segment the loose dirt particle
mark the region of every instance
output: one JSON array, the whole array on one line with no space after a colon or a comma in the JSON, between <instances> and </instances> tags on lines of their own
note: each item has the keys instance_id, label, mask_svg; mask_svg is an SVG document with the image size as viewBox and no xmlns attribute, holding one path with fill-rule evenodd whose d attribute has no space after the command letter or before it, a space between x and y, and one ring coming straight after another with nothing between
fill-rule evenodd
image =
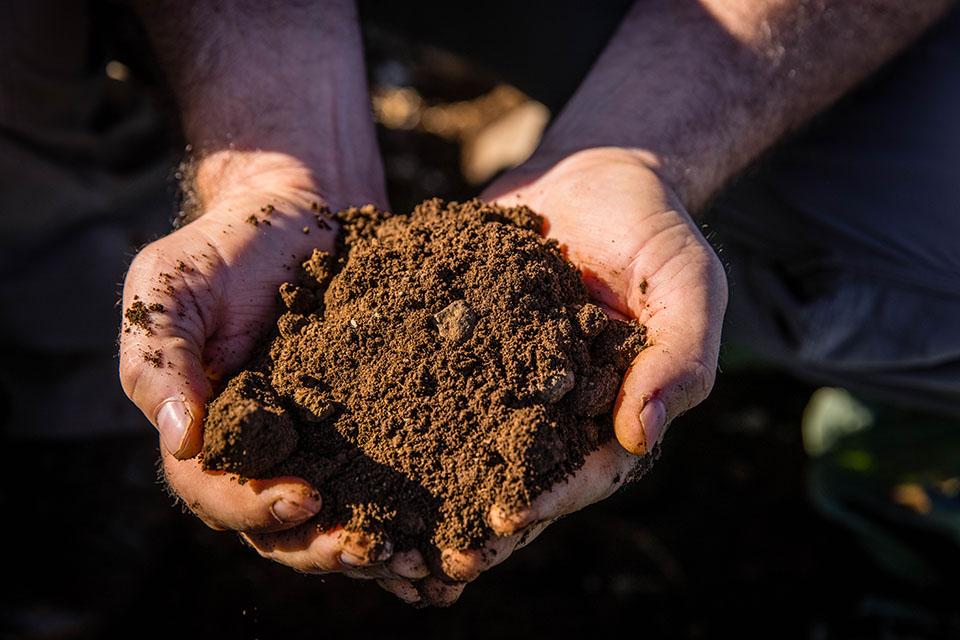
<instances>
[{"instance_id":1,"label":"loose dirt particle","mask_svg":"<svg viewBox=\"0 0 960 640\"><path fill-rule=\"evenodd\" d=\"M460 343L469 338L476 321L476 316L470 306L464 300L456 300L433 316L439 335L452 343Z\"/></svg>"},{"instance_id":2,"label":"loose dirt particle","mask_svg":"<svg viewBox=\"0 0 960 640\"><path fill-rule=\"evenodd\" d=\"M165 307L160 303L145 304L139 297L139 295L135 295L133 303L124 311L124 316L129 324L141 329L148 335L153 335L151 313L164 313ZM131 327L127 326L124 330L124 333L131 333Z\"/></svg>"},{"instance_id":3,"label":"loose dirt particle","mask_svg":"<svg viewBox=\"0 0 960 640\"><path fill-rule=\"evenodd\" d=\"M150 323L149 313L146 307L142 301L136 300L128 307L124 314L128 322L135 326L145 329L149 327Z\"/></svg>"},{"instance_id":4,"label":"loose dirt particle","mask_svg":"<svg viewBox=\"0 0 960 640\"><path fill-rule=\"evenodd\" d=\"M151 351L143 351L141 354L144 359L153 366L160 369L163 365L163 359L162 352L158 349Z\"/></svg>"},{"instance_id":5,"label":"loose dirt particle","mask_svg":"<svg viewBox=\"0 0 960 640\"><path fill-rule=\"evenodd\" d=\"M577 270L564 259L558 245L537 235L543 221L526 207L505 208L472 201L461 204L430 200L407 215L390 215L371 206L340 211L340 258L318 251L302 264L297 278L279 288L283 308L270 339L260 352L209 406L205 427L204 466L252 477L291 475L303 476L320 491L325 505L315 520L320 527L344 525L347 533L366 536L397 550L416 548L435 558L442 548L478 548L491 533L485 518L493 504L520 509L581 466L586 455L612 436L611 412L623 373L644 344L644 327L610 319L590 302Z\"/></svg>"}]
</instances>

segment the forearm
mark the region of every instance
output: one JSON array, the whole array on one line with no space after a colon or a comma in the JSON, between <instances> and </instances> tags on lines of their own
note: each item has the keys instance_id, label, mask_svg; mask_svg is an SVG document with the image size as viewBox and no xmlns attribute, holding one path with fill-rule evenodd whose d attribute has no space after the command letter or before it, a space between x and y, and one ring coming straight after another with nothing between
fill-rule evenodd
<instances>
[{"instance_id":1,"label":"forearm","mask_svg":"<svg viewBox=\"0 0 960 640\"><path fill-rule=\"evenodd\" d=\"M533 161L546 164L582 149L601 147L625 147L649 164L669 183L687 207L697 211L730 178L789 131L803 124L904 48L953 4L950 0L859 0L642 0L636 3L596 65L546 136Z\"/></svg>"},{"instance_id":2,"label":"forearm","mask_svg":"<svg viewBox=\"0 0 960 640\"><path fill-rule=\"evenodd\" d=\"M183 129L195 160L195 186L201 205L220 190L236 183L277 180L327 198L334 207L373 201L383 204L383 179L369 107L358 21L352 0L325 0L278 3L258 3L247 0L206 1L172 0L143 0L138 6L180 110Z\"/></svg>"}]
</instances>

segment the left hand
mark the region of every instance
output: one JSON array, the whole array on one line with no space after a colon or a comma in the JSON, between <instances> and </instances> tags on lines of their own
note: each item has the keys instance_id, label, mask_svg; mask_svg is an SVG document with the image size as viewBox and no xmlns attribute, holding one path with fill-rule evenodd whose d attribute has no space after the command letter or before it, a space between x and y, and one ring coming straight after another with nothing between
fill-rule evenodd
<instances>
[{"instance_id":1,"label":"left hand","mask_svg":"<svg viewBox=\"0 0 960 640\"><path fill-rule=\"evenodd\" d=\"M171 492L212 529L237 531L260 555L303 572L341 572L354 577L381 577L392 580L419 578L428 573L418 552L390 554L389 544L372 558L370 540L338 529L322 532L310 518L321 509L322 487L311 487L304 479L288 476L239 483L233 474L205 470L196 456L202 446L202 424L214 382L239 369L275 316L278 285L290 278L290 269L313 249L334 250L336 231L329 225L319 226L310 205L315 203L375 202L384 207L382 178L378 171L369 175L351 174L358 184L343 190L318 184L299 160L281 153L229 151L204 159L195 187L202 195L201 217L143 248L131 265L124 284L124 308L130 310L139 301L142 316L136 323L128 316L120 336L120 377L126 393L160 431L164 477Z\"/></svg>"},{"instance_id":2,"label":"left hand","mask_svg":"<svg viewBox=\"0 0 960 640\"><path fill-rule=\"evenodd\" d=\"M506 205L524 204L545 217L544 235L559 240L570 261L580 269L590 296L613 317L636 320L647 326L648 347L641 351L626 374L612 415L616 437L588 456L580 471L541 496L522 513L510 513L495 505L487 519L496 534L487 545L496 552L445 550L442 554L443 576L431 576L417 583L421 603L442 605L454 603L467 583L537 536L550 522L609 496L628 480L660 440L669 421L702 401L712 389L717 365L721 327L727 299L726 277L721 263L671 189L651 167L635 155L617 148L583 150L545 168L534 160L508 174L489 187L480 197ZM390 581L380 584L391 591Z\"/></svg>"}]
</instances>

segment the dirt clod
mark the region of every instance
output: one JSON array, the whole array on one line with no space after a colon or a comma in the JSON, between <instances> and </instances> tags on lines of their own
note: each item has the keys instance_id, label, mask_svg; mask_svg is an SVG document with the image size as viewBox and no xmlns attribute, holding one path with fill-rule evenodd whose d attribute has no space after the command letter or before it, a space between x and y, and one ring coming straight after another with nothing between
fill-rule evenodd
<instances>
[{"instance_id":1,"label":"dirt clod","mask_svg":"<svg viewBox=\"0 0 960 640\"><path fill-rule=\"evenodd\" d=\"M162 352L158 348L153 350L143 350L141 354L145 361L146 361L154 367L158 368L162 367L164 362Z\"/></svg>"},{"instance_id":2,"label":"dirt clod","mask_svg":"<svg viewBox=\"0 0 960 640\"><path fill-rule=\"evenodd\" d=\"M439 335L451 343L459 344L469 338L476 322L476 316L469 304L462 300L456 300L433 316Z\"/></svg>"},{"instance_id":3,"label":"dirt clod","mask_svg":"<svg viewBox=\"0 0 960 640\"><path fill-rule=\"evenodd\" d=\"M495 504L509 510L520 509L581 466L587 454L612 436L611 412L624 370L645 344L643 326L609 319L588 297L577 270L563 258L559 245L538 235L543 221L526 207L505 208L474 201L459 204L430 199L407 215L392 215L369 206L338 212L341 231L339 258L316 250L303 264L295 280L280 287L281 310L274 332L261 351L209 406L205 427L204 466L250 477L293 475L304 477L320 491L325 505L315 520L320 527L344 525L345 534L375 541L374 550L416 548L435 558L441 548L477 548L492 534L485 517Z\"/></svg>"},{"instance_id":4,"label":"dirt clod","mask_svg":"<svg viewBox=\"0 0 960 640\"><path fill-rule=\"evenodd\" d=\"M281 403L266 376L261 373L245 371L232 380L228 389L210 404L204 435L204 462L207 466L240 473L249 477L256 477L267 473L291 454L297 445L297 432L293 420Z\"/></svg>"},{"instance_id":5,"label":"dirt clod","mask_svg":"<svg viewBox=\"0 0 960 640\"><path fill-rule=\"evenodd\" d=\"M163 305L159 303L146 304L136 296L133 302L124 312L124 316L128 323L133 326L143 330L148 335L152 335L152 324L151 313L162 313L165 309Z\"/></svg>"}]
</instances>

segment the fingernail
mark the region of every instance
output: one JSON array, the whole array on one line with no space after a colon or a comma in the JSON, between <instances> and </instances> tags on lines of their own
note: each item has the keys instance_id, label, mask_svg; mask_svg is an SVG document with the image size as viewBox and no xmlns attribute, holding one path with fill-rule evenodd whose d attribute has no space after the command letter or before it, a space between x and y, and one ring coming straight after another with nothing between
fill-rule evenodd
<instances>
[{"instance_id":1,"label":"fingernail","mask_svg":"<svg viewBox=\"0 0 960 640\"><path fill-rule=\"evenodd\" d=\"M370 546L360 546L358 549L366 555L359 555L346 549L342 549L340 555L340 561L345 565L353 567L360 567L384 562L392 556L393 547L391 541L385 540L381 543Z\"/></svg>"},{"instance_id":2,"label":"fingernail","mask_svg":"<svg viewBox=\"0 0 960 640\"><path fill-rule=\"evenodd\" d=\"M271 507L271 512L277 520L283 523L292 523L304 521L317 513L320 507L319 500L311 497L303 499L303 502L298 502L284 498L277 500Z\"/></svg>"},{"instance_id":3,"label":"fingernail","mask_svg":"<svg viewBox=\"0 0 960 640\"><path fill-rule=\"evenodd\" d=\"M346 551L341 551L340 556L340 562L345 565L352 567L362 567L367 565L368 563L365 559Z\"/></svg>"},{"instance_id":4,"label":"fingernail","mask_svg":"<svg viewBox=\"0 0 960 640\"><path fill-rule=\"evenodd\" d=\"M644 443L645 453L649 453L656 444L659 443L663 435L666 421L666 411L663 402L657 398L650 398L644 405L639 416L645 439Z\"/></svg>"},{"instance_id":5,"label":"fingernail","mask_svg":"<svg viewBox=\"0 0 960 640\"><path fill-rule=\"evenodd\" d=\"M185 440L186 434L192 422L192 416L183 401L173 400L164 403L158 412L156 422L163 445L170 453L176 456L182 448Z\"/></svg>"}]
</instances>

